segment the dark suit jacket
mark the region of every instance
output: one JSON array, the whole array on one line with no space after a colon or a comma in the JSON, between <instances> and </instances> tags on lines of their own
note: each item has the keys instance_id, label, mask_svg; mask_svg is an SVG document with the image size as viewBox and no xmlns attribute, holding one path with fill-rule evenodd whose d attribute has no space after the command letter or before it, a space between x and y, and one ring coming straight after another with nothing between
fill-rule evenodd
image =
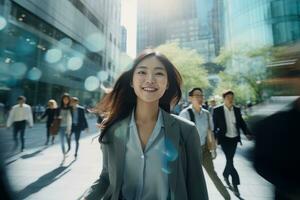
<instances>
[{"instance_id":1,"label":"dark suit jacket","mask_svg":"<svg viewBox=\"0 0 300 200\"><path fill-rule=\"evenodd\" d=\"M276 113L264 119L257 124L255 128L256 142L254 154L254 164L255 168L259 174L274 185L280 192L287 194L297 194L299 197L294 199L300 199L300 159L299 152L300 130L300 111L293 107L292 109Z\"/></svg>"},{"instance_id":2,"label":"dark suit jacket","mask_svg":"<svg viewBox=\"0 0 300 200\"><path fill-rule=\"evenodd\" d=\"M227 131L227 127L225 118L225 114L223 105L222 105L215 108L214 107L213 114L214 132L216 137L218 138L218 143L220 144L225 136L225 135ZM240 129L242 129L244 134L252 135L248 129L246 124L241 115L241 112L239 107L233 106L235 116L236 120L236 127L238 134L238 138L240 142Z\"/></svg>"},{"instance_id":3,"label":"dark suit jacket","mask_svg":"<svg viewBox=\"0 0 300 200\"><path fill-rule=\"evenodd\" d=\"M178 153L178 157L174 160L168 163L171 172L168 176L169 188L169 200L208 200L207 190L201 164L201 148L199 136L196 128L192 123L188 121L163 111L163 118L165 126L165 138L173 144ZM124 163L126 148L126 143L129 132L130 115L127 118L114 124L108 131L104 137L108 144L102 144L103 162L103 168L99 178L90 189L84 197L88 200L105 199L118 200L122 187Z\"/></svg>"},{"instance_id":4,"label":"dark suit jacket","mask_svg":"<svg viewBox=\"0 0 300 200\"><path fill-rule=\"evenodd\" d=\"M78 117L78 123L76 127L77 129L78 127L80 131L84 130L84 129L88 128L88 124L85 116L85 112L84 107L83 107L79 105L77 105ZM74 116L74 111L72 113ZM74 128L73 125L72 128ZM72 132L74 131L73 129Z\"/></svg>"}]
</instances>

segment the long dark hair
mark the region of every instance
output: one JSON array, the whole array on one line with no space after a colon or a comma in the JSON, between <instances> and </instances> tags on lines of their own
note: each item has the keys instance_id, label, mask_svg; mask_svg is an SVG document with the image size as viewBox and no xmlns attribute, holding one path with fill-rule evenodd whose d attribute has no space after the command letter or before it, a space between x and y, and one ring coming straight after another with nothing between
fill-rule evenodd
<instances>
[{"instance_id":1,"label":"long dark hair","mask_svg":"<svg viewBox=\"0 0 300 200\"><path fill-rule=\"evenodd\" d=\"M131 69L125 72L120 76L116 82L112 91L103 98L99 104L99 108L100 110L108 113L105 120L102 123L102 131L99 138L99 142L103 142L103 138L109 128L116 122L121 120L125 118L129 115L136 104L137 97L134 90L131 86L132 81L134 72L138 64L145 59L149 57L153 56L159 60L165 67L167 72L169 86L162 97L160 98L159 103L160 108L164 109L165 111L170 113L170 109L171 105L176 105L181 98L182 94L181 89L182 80L181 76L178 71L173 64L169 61L167 57L160 53L151 49L147 49L140 54L134 61Z\"/></svg>"},{"instance_id":2,"label":"long dark hair","mask_svg":"<svg viewBox=\"0 0 300 200\"><path fill-rule=\"evenodd\" d=\"M71 101L71 97L69 93L64 93L61 98L60 101L60 109L71 109L70 103ZM63 100L66 96L69 100L68 104L65 106Z\"/></svg>"}]
</instances>

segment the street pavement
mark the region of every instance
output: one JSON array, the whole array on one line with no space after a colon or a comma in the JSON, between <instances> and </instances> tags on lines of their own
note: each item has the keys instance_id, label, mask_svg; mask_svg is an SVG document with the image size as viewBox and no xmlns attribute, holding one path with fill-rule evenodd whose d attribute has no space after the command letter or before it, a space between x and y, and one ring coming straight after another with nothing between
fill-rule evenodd
<instances>
[{"instance_id":1,"label":"street pavement","mask_svg":"<svg viewBox=\"0 0 300 200\"><path fill-rule=\"evenodd\" d=\"M79 199L84 192L97 178L101 170L102 164L100 148L97 138L98 133L95 127L96 119L89 119L89 125L90 129L88 133L83 132L80 142L79 153L77 159L74 158L75 142L73 141L71 150L64 163L58 136L56 139L55 144L51 145L45 146L45 124L37 124L32 128L26 130L26 144L24 152L12 151L13 143L11 130L3 129L0 130L0 144L1 150L0 155L6 170L10 185L16 196L15 199L42 200L54 200L58 199L65 200L74 200ZM273 190L272 186L258 175L252 167L251 156L251 152L253 148L253 142L243 140L243 145L238 147L235 159L235 165L240 175L241 183L240 187L241 198L235 197L233 193L229 191L233 200L237 199L256 200L269 200L273 199L272 194ZM225 163L225 156L219 148L217 150L217 157L214 161L216 171L222 179L222 173ZM210 200L221 200L222 198L205 172L206 179Z\"/></svg>"}]
</instances>

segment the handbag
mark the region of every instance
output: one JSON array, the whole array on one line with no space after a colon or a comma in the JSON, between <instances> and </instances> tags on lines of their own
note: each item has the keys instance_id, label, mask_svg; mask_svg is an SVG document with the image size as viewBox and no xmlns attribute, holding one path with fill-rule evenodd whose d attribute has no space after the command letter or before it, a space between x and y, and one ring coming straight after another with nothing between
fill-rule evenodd
<instances>
[{"instance_id":1,"label":"handbag","mask_svg":"<svg viewBox=\"0 0 300 200\"><path fill-rule=\"evenodd\" d=\"M51 125L49 130L51 135L57 135L60 127L61 122L61 118L54 118L54 119Z\"/></svg>"}]
</instances>

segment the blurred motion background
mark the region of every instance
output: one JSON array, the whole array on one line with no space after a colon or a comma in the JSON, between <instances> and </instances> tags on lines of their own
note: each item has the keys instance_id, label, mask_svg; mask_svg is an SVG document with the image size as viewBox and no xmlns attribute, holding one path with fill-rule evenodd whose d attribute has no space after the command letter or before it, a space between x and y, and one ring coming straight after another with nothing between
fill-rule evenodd
<instances>
[{"instance_id":1,"label":"blurred motion background","mask_svg":"<svg viewBox=\"0 0 300 200\"><path fill-rule=\"evenodd\" d=\"M236 103L240 106L250 127L262 118L285 108L300 95L300 0L294 0L144 0L0 0L0 141L2 164L15 153L10 151L11 130L5 128L8 113L19 95L24 95L33 112L35 127L45 122L38 118L44 113L49 99L59 100L64 91L80 99L80 103L88 110L94 108L99 100L113 85L118 76L131 65L132 59L145 48L155 48L168 56L175 64L183 76L184 82L184 96L180 104L180 108L187 106L187 90L192 87L203 87L207 101L214 100L219 104L223 102L221 96L223 90L232 89L235 93ZM42 146L43 141L35 140L34 147ZM86 112L91 120L95 118L94 113ZM28 136L32 130L27 129Z\"/></svg>"}]
</instances>

